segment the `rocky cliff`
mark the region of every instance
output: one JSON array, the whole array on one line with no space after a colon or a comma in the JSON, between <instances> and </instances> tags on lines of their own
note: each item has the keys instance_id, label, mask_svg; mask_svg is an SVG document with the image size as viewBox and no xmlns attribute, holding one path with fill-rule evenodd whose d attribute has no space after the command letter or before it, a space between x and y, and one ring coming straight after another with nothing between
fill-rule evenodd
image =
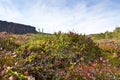
<instances>
[{"instance_id":1,"label":"rocky cliff","mask_svg":"<svg viewBox=\"0 0 120 80\"><path fill-rule=\"evenodd\" d=\"M33 33L37 33L36 29L35 28L35 27L27 25L26 25L15 23L5 21L1 21L0 19L0 32L4 32L16 34L20 34Z\"/></svg>"}]
</instances>

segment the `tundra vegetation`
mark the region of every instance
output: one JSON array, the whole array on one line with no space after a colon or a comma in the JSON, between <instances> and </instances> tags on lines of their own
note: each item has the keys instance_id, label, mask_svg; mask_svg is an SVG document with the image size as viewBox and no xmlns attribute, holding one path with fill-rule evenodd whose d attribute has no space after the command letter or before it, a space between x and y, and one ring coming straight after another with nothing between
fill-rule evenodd
<instances>
[{"instance_id":1,"label":"tundra vegetation","mask_svg":"<svg viewBox=\"0 0 120 80\"><path fill-rule=\"evenodd\" d=\"M21 35L13 34L9 34L5 32L0 33L0 80L102 80L119 80L120 78L120 33L119 28L117 28L112 32L107 32L98 34L84 35L71 32L67 33L58 32L51 35L49 34L37 33L39 34L27 34Z\"/></svg>"}]
</instances>

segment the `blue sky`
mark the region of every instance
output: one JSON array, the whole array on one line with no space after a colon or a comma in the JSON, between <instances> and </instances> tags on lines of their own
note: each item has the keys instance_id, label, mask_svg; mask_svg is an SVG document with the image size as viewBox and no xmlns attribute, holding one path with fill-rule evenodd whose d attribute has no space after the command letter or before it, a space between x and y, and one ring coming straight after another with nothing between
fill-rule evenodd
<instances>
[{"instance_id":1,"label":"blue sky","mask_svg":"<svg viewBox=\"0 0 120 80\"><path fill-rule=\"evenodd\" d=\"M120 5L120 0L0 0L0 20L6 20L4 21L15 22L30 25L34 26L38 29L44 29L44 32L51 33L57 32L61 30L63 32L74 31L78 33L83 33L87 34L104 32L108 30L108 31L112 31L115 27L120 25Z\"/></svg>"}]
</instances>

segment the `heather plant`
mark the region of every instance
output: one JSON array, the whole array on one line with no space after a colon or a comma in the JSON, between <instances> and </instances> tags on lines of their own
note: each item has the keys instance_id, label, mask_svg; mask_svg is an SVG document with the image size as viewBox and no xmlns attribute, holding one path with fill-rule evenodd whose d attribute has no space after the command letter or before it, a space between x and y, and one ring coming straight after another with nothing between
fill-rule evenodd
<instances>
[{"instance_id":1,"label":"heather plant","mask_svg":"<svg viewBox=\"0 0 120 80\"><path fill-rule=\"evenodd\" d=\"M33 36L32 34L18 35L13 34L9 34L5 32L1 32L3 33L0 33L0 48L7 51L13 51L19 47L21 45L25 43L34 37Z\"/></svg>"},{"instance_id":2,"label":"heather plant","mask_svg":"<svg viewBox=\"0 0 120 80\"><path fill-rule=\"evenodd\" d=\"M21 46L17 52L18 52L18 56L16 57L19 61L18 60L19 65L17 65L17 70L20 71L22 71L18 69L26 70L30 73L29 74L33 76L37 79L37 78L42 79L53 79L57 76L54 74L58 74L58 72L65 69L71 67L74 63L75 65L80 62L82 62L81 61L86 63L87 64L94 61L94 60L99 58L101 55L101 51L95 43L88 37L84 35L80 35L75 33L69 32L71 33L62 33L58 32L60 33L56 33L53 35L39 35L37 34L34 39L30 40L31 41ZM23 60L19 60L19 58L21 59Z\"/></svg>"},{"instance_id":3,"label":"heather plant","mask_svg":"<svg viewBox=\"0 0 120 80\"><path fill-rule=\"evenodd\" d=\"M71 67L67 69L65 69L59 72L60 73L56 75L58 75L60 79L69 80L69 79L78 80L87 80L85 79L90 80L102 80L100 79L107 80L116 80L114 79L119 80L120 78L120 73L118 69L119 68L114 67L113 68L109 62L109 60L104 59L101 57L100 56L100 60L96 60L92 63L89 64L89 65L85 63L80 63L75 66L71 68Z\"/></svg>"},{"instance_id":4,"label":"heather plant","mask_svg":"<svg viewBox=\"0 0 120 80\"><path fill-rule=\"evenodd\" d=\"M9 50L14 51L14 48L15 50L18 46L19 48L19 45L13 42L9 39L4 39L0 38L0 48L4 50L8 50L11 51Z\"/></svg>"},{"instance_id":5,"label":"heather plant","mask_svg":"<svg viewBox=\"0 0 120 80\"><path fill-rule=\"evenodd\" d=\"M105 33L95 34L91 35L92 38L94 42L98 44L99 48L100 48L104 51L102 51L102 56L103 54L104 58L109 59L111 64L118 67L120 66L120 62L119 64L120 60L120 36L119 27L117 27L111 32L106 31Z\"/></svg>"},{"instance_id":6,"label":"heather plant","mask_svg":"<svg viewBox=\"0 0 120 80\"><path fill-rule=\"evenodd\" d=\"M76 80L91 79L95 80L97 79L99 80L104 79L115 80L113 79L119 80L120 76L120 70L118 66L111 64L111 60L113 60L109 56L105 55L106 51L95 43L91 38L85 35L78 34L73 32L65 33L57 32L59 33L49 34L31 34L19 35L9 34L9 36L5 36L3 37L7 37L3 39L2 37L0 45L1 44L5 41L4 45L1 46L0 53L0 79L5 80ZM12 48L8 49L6 47L10 47L13 46ZM8 42L10 45L5 46Z\"/></svg>"}]
</instances>

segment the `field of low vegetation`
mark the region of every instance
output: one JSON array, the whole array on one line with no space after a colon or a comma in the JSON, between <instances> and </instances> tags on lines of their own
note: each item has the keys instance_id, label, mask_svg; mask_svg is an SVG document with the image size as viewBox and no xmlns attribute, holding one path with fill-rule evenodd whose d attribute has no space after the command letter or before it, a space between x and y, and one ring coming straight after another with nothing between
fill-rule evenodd
<instances>
[{"instance_id":1,"label":"field of low vegetation","mask_svg":"<svg viewBox=\"0 0 120 80\"><path fill-rule=\"evenodd\" d=\"M57 32L59 33L49 34L40 33L36 34L27 34L21 35L13 34L9 34L5 32L1 32L0 35L0 80L120 80L120 28L116 28L113 32L108 32L108 31L104 33L88 35L83 35L71 32L67 33Z\"/></svg>"}]
</instances>

